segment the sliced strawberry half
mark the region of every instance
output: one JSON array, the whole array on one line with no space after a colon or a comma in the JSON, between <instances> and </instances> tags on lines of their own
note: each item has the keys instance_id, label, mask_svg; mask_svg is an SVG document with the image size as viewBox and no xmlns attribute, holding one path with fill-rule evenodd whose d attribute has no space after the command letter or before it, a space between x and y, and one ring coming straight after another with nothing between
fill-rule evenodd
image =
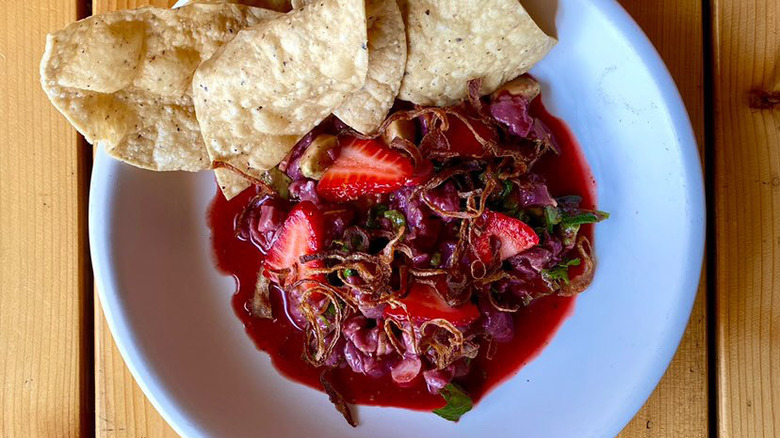
<instances>
[{"instance_id":1,"label":"sliced strawberry half","mask_svg":"<svg viewBox=\"0 0 780 438\"><path fill-rule=\"evenodd\" d=\"M465 326L479 318L480 313L476 305L470 302L454 307L450 306L431 285L416 282L411 284L408 295L402 301L406 307L406 312L401 308L392 308L388 307L385 311L385 315L400 319L405 319L407 314L418 324L435 319L444 319L457 326ZM448 285L442 278L437 284L437 289L444 291Z\"/></svg>"},{"instance_id":2,"label":"sliced strawberry half","mask_svg":"<svg viewBox=\"0 0 780 438\"><path fill-rule=\"evenodd\" d=\"M498 252L499 256L502 261L536 245L539 243L539 237L530 226L519 220L506 215L488 210L484 212L482 217L484 221L484 232L475 240L475 249L479 259L485 263L490 263L493 253L491 240L496 239L499 244Z\"/></svg>"},{"instance_id":3,"label":"sliced strawberry half","mask_svg":"<svg viewBox=\"0 0 780 438\"><path fill-rule=\"evenodd\" d=\"M301 256L314 254L324 249L324 222L323 215L320 211L312 202L304 201L295 206L286 219L276 237L265 258L265 263L268 268L274 270L280 270L292 267L299 260ZM306 276L306 268L322 266L322 261L311 261L302 267L300 278Z\"/></svg>"},{"instance_id":4,"label":"sliced strawberry half","mask_svg":"<svg viewBox=\"0 0 780 438\"><path fill-rule=\"evenodd\" d=\"M317 186L317 192L324 199L333 202L342 202L356 199L364 195L389 193L402 187L412 175L413 167L410 159L398 152L385 146L378 141L351 138L339 140L342 145L339 156L331 166L327 168Z\"/></svg>"}]
</instances>

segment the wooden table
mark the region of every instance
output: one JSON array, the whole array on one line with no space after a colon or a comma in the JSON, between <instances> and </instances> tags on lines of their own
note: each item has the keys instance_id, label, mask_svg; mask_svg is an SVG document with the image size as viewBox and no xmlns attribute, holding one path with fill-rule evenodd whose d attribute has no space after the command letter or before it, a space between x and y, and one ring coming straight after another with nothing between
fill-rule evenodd
<instances>
[{"instance_id":1,"label":"wooden table","mask_svg":"<svg viewBox=\"0 0 780 438\"><path fill-rule=\"evenodd\" d=\"M706 171L709 213L708 260L688 329L672 365L648 402L620 437L780 437L780 33L780 3L776 0L622 0L623 4L649 36L669 67L686 102L699 142ZM92 151L47 101L38 84L38 66L46 33L90 13L147 4L147 0L7 0L0 11L0 139L0 336L0 437L176 437L134 383L116 349L93 292L86 236L86 201ZM168 6L168 0L152 0L155 5Z\"/></svg>"}]
</instances>

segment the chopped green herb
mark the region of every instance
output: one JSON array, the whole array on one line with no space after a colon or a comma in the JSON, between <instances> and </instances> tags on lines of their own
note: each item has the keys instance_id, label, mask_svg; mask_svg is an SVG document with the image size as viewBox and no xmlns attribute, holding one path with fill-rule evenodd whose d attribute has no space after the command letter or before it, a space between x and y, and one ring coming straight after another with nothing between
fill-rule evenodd
<instances>
[{"instance_id":1,"label":"chopped green herb","mask_svg":"<svg viewBox=\"0 0 780 438\"><path fill-rule=\"evenodd\" d=\"M560 263L554 267L549 269L542 270L542 275L545 280L556 283L563 281L565 284L569 284L568 270L570 266L579 266L581 262L580 258L576 258Z\"/></svg>"},{"instance_id":2,"label":"chopped green herb","mask_svg":"<svg viewBox=\"0 0 780 438\"><path fill-rule=\"evenodd\" d=\"M563 238L562 242L565 247L571 247L575 245L580 226L579 224L569 224L565 225L561 225L560 231Z\"/></svg>"},{"instance_id":3,"label":"chopped green herb","mask_svg":"<svg viewBox=\"0 0 780 438\"><path fill-rule=\"evenodd\" d=\"M349 277L356 276L357 274L356 270L349 268L348 268L343 271L345 277Z\"/></svg>"},{"instance_id":4,"label":"chopped green herb","mask_svg":"<svg viewBox=\"0 0 780 438\"><path fill-rule=\"evenodd\" d=\"M547 206L544 209L544 215L545 225L548 233L552 233L554 226L560 224L562 220L562 216L560 211L557 207Z\"/></svg>"},{"instance_id":5,"label":"chopped green herb","mask_svg":"<svg viewBox=\"0 0 780 438\"><path fill-rule=\"evenodd\" d=\"M601 211L596 211L592 212L585 212L570 216L563 217L560 222L561 225L580 225L585 224L596 223L604 220L609 218L609 214L605 212Z\"/></svg>"},{"instance_id":6,"label":"chopped green herb","mask_svg":"<svg viewBox=\"0 0 780 438\"><path fill-rule=\"evenodd\" d=\"M456 422L460 419L462 415L471 410L473 406L473 402L470 396L465 391L455 384L450 383L441 389L439 393L447 403L444 407L435 410L432 412L445 419Z\"/></svg>"},{"instance_id":7,"label":"chopped green herb","mask_svg":"<svg viewBox=\"0 0 780 438\"><path fill-rule=\"evenodd\" d=\"M442 254L438 252L434 252L431 257L431 258L430 262L432 266L440 266L442 261Z\"/></svg>"},{"instance_id":8,"label":"chopped green herb","mask_svg":"<svg viewBox=\"0 0 780 438\"><path fill-rule=\"evenodd\" d=\"M330 302L324 313L326 316L330 317L334 317L336 314L335 307L333 303L334 302Z\"/></svg>"},{"instance_id":9,"label":"chopped green herb","mask_svg":"<svg viewBox=\"0 0 780 438\"><path fill-rule=\"evenodd\" d=\"M398 228L406 226L406 220L404 214L397 210L388 210L383 213L383 217L391 221L392 224Z\"/></svg>"},{"instance_id":10,"label":"chopped green herb","mask_svg":"<svg viewBox=\"0 0 780 438\"><path fill-rule=\"evenodd\" d=\"M501 181L502 187L502 191L498 194L499 199L505 199L510 195L512 191L514 186L511 181L507 180L503 180Z\"/></svg>"}]
</instances>

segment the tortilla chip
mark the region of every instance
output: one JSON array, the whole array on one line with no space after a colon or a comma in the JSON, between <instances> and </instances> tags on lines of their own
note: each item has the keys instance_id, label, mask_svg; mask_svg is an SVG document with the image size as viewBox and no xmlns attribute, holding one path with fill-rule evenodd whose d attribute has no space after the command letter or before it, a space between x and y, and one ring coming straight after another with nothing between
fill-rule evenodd
<instances>
[{"instance_id":1,"label":"tortilla chip","mask_svg":"<svg viewBox=\"0 0 780 438\"><path fill-rule=\"evenodd\" d=\"M395 0L366 0L366 9L368 32L368 67L366 81L362 88L348 95L345 100L333 113L349 126L362 133L369 134L376 130L386 117L397 96L406 63L406 37L402 15ZM317 0L292 0L293 9L298 9Z\"/></svg>"},{"instance_id":2,"label":"tortilla chip","mask_svg":"<svg viewBox=\"0 0 780 438\"><path fill-rule=\"evenodd\" d=\"M213 158L230 151L231 145L256 143L259 148L264 145L255 138L258 132L274 135L291 135L302 136L330 114L344 99L347 94L361 87L365 81L367 66L366 18L363 0L322 0L273 20L242 31L211 58L200 66L195 73L193 85L197 115ZM230 127L227 131L217 132L210 128L215 123ZM277 163L268 161L258 170L265 170Z\"/></svg>"},{"instance_id":3,"label":"tortilla chip","mask_svg":"<svg viewBox=\"0 0 780 438\"><path fill-rule=\"evenodd\" d=\"M402 15L395 0L366 0L366 12L370 26L368 30L368 67L366 81L362 88L348 95L344 102L332 113L349 126L364 134L373 133L385 119L398 94L406 63L406 37Z\"/></svg>"},{"instance_id":4,"label":"tortilla chip","mask_svg":"<svg viewBox=\"0 0 780 438\"><path fill-rule=\"evenodd\" d=\"M481 94L487 94L493 92L504 83L526 72L547 54L556 42L539 28L517 0L399 0L406 25L408 44L408 56L405 75L402 82L399 97L417 104L442 106L454 104L467 96L467 81L482 78Z\"/></svg>"},{"instance_id":5,"label":"tortilla chip","mask_svg":"<svg viewBox=\"0 0 780 438\"><path fill-rule=\"evenodd\" d=\"M191 81L193 73L202 60L209 58L222 44L233 37L240 29L279 15L265 10L230 4L193 4L176 10L149 8L107 13L84 19L48 36L46 48L41 64L42 87L52 102L90 143L100 142L109 154L133 165L154 170L181 170L194 171L210 168L210 162L200 132L192 102Z\"/></svg>"}]
</instances>

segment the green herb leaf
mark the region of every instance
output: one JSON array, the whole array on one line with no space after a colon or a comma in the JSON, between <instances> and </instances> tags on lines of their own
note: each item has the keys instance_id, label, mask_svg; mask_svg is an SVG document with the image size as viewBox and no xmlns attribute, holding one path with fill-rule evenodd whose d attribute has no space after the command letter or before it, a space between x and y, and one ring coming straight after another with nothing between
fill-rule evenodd
<instances>
[{"instance_id":1,"label":"green herb leaf","mask_svg":"<svg viewBox=\"0 0 780 438\"><path fill-rule=\"evenodd\" d=\"M596 223L604 220L609 218L609 214L605 212L601 211L596 211L592 212L585 212L571 216L567 216L562 218L560 222L561 226L572 225L581 225L585 224Z\"/></svg>"},{"instance_id":2,"label":"green herb leaf","mask_svg":"<svg viewBox=\"0 0 780 438\"><path fill-rule=\"evenodd\" d=\"M507 198L511 193L514 187L514 186L511 181L506 180L502 180L501 182L502 186L502 190L498 195L499 199L503 200Z\"/></svg>"},{"instance_id":3,"label":"green herb leaf","mask_svg":"<svg viewBox=\"0 0 780 438\"><path fill-rule=\"evenodd\" d=\"M552 268L543 270L541 273L543 278L548 281L557 283L562 281L566 284L569 284L568 270L570 266L579 266L581 262L580 258L575 258L559 264Z\"/></svg>"},{"instance_id":4,"label":"green herb leaf","mask_svg":"<svg viewBox=\"0 0 780 438\"><path fill-rule=\"evenodd\" d=\"M473 402L470 396L465 391L455 384L450 383L441 389L439 393L447 403L444 407L435 410L432 412L445 419L456 422L460 419L462 415L471 410L473 406Z\"/></svg>"},{"instance_id":5,"label":"green herb leaf","mask_svg":"<svg viewBox=\"0 0 780 438\"><path fill-rule=\"evenodd\" d=\"M442 254L438 252L434 252L431 257L431 258L430 262L432 266L440 266L442 262Z\"/></svg>"},{"instance_id":6,"label":"green herb leaf","mask_svg":"<svg viewBox=\"0 0 780 438\"><path fill-rule=\"evenodd\" d=\"M545 225L548 233L552 233L554 226L560 224L563 218L560 211L557 207L547 206L544 209L544 215Z\"/></svg>"},{"instance_id":7,"label":"green herb leaf","mask_svg":"<svg viewBox=\"0 0 780 438\"><path fill-rule=\"evenodd\" d=\"M566 225L562 225L560 229L561 235L563 238L562 244L566 247L571 247L575 245L578 232L579 232L580 226L579 224L568 224Z\"/></svg>"},{"instance_id":8,"label":"green herb leaf","mask_svg":"<svg viewBox=\"0 0 780 438\"><path fill-rule=\"evenodd\" d=\"M344 277L349 277L356 276L357 274L356 270L349 268L348 268L343 271Z\"/></svg>"},{"instance_id":9,"label":"green herb leaf","mask_svg":"<svg viewBox=\"0 0 780 438\"><path fill-rule=\"evenodd\" d=\"M334 317L336 314L335 306L334 306L333 302L330 302L324 313L326 316L330 317Z\"/></svg>"},{"instance_id":10,"label":"green herb leaf","mask_svg":"<svg viewBox=\"0 0 780 438\"><path fill-rule=\"evenodd\" d=\"M383 213L383 217L391 221L393 225L399 228L406 226L406 220L404 214L397 210L388 210Z\"/></svg>"}]
</instances>

